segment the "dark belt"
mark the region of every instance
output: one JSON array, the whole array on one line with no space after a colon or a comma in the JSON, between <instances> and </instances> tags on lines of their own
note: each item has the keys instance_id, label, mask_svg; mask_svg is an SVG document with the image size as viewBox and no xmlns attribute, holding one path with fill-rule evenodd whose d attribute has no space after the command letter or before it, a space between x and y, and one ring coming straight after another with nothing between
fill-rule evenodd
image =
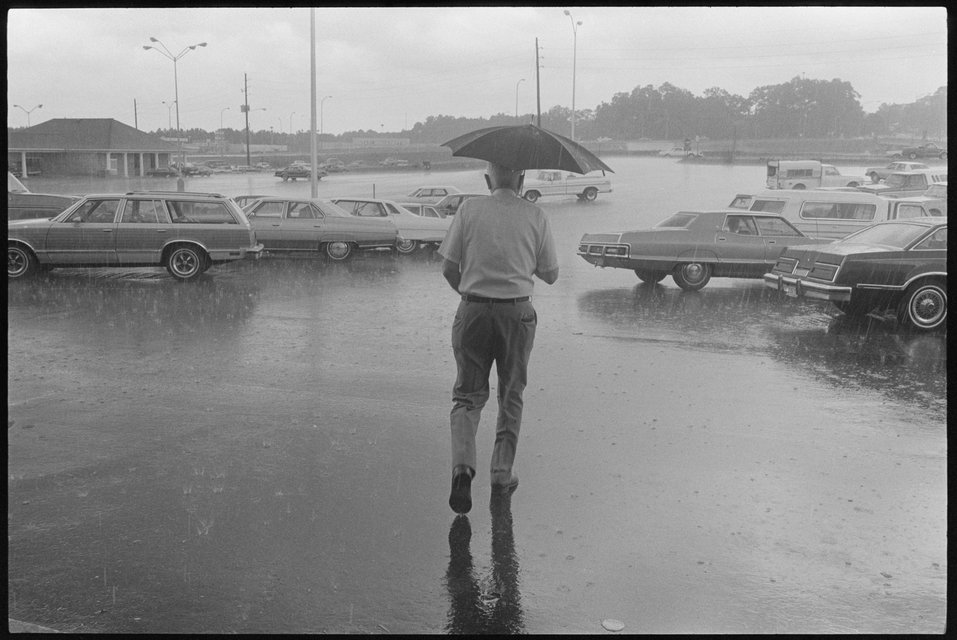
<instances>
[{"instance_id":1,"label":"dark belt","mask_svg":"<svg viewBox=\"0 0 957 640\"><path fill-rule=\"evenodd\" d=\"M521 297L508 299L490 298L475 296L466 294L462 296L462 300L467 302L488 303L512 303L512 304L529 301L530 300L530 296Z\"/></svg>"}]
</instances>

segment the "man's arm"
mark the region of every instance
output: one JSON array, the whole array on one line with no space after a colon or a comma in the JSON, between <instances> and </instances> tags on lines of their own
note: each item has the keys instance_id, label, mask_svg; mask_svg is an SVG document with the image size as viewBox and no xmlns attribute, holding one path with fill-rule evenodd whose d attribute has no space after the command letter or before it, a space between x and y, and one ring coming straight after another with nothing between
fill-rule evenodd
<instances>
[{"instance_id":1,"label":"man's arm","mask_svg":"<svg viewBox=\"0 0 957 640\"><path fill-rule=\"evenodd\" d=\"M445 259L443 265L443 275L451 287L458 293L461 278L461 274L458 263L447 259Z\"/></svg>"},{"instance_id":2,"label":"man's arm","mask_svg":"<svg viewBox=\"0 0 957 640\"><path fill-rule=\"evenodd\" d=\"M559 269L557 266L555 269L543 272L535 271L534 275L535 275L545 282L550 285L557 281L559 273Z\"/></svg>"}]
</instances>

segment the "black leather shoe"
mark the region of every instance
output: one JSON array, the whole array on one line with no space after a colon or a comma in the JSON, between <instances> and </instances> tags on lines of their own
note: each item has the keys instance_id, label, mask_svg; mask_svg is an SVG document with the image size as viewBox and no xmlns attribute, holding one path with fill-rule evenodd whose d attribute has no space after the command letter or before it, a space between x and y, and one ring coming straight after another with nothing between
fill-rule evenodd
<instances>
[{"instance_id":1,"label":"black leather shoe","mask_svg":"<svg viewBox=\"0 0 957 640\"><path fill-rule=\"evenodd\" d=\"M470 493L472 475L466 466L465 470L459 470L458 467L453 475L449 500L449 505L453 511L459 514L464 514L470 511L472 504Z\"/></svg>"}]
</instances>

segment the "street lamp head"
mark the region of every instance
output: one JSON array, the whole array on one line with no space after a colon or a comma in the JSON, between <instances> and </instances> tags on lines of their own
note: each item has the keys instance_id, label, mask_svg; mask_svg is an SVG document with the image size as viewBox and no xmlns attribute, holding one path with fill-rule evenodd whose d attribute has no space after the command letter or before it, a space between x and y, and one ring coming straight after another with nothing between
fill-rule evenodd
<instances>
[{"instance_id":1,"label":"street lamp head","mask_svg":"<svg viewBox=\"0 0 957 640\"><path fill-rule=\"evenodd\" d=\"M151 42L159 42L159 40L154 37L151 37L149 38Z\"/></svg>"},{"instance_id":2,"label":"street lamp head","mask_svg":"<svg viewBox=\"0 0 957 640\"><path fill-rule=\"evenodd\" d=\"M577 25L580 26L582 25L582 21L577 21Z\"/></svg>"},{"instance_id":3,"label":"street lamp head","mask_svg":"<svg viewBox=\"0 0 957 640\"><path fill-rule=\"evenodd\" d=\"M146 50L152 49L155 48L149 45L143 45L142 49Z\"/></svg>"}]
</instances>

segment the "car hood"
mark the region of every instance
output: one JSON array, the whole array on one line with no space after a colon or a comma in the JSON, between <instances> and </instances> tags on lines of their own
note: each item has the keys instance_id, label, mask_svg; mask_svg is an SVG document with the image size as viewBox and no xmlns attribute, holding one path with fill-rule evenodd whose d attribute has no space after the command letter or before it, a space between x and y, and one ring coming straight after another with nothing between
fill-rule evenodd
<instances>
[{"instance_id":1,"label":"car hood","mask_svg":"<svg viewBox=\"0 0 957 640\"><path fill-rule=\"evenodd\" d=\"M49 225L49 224L53 217L49 217L45 218L35 218L19 220L12 220L8 221L8 230L31 228L44 228Z\"/></svg>"}]
</instances>

